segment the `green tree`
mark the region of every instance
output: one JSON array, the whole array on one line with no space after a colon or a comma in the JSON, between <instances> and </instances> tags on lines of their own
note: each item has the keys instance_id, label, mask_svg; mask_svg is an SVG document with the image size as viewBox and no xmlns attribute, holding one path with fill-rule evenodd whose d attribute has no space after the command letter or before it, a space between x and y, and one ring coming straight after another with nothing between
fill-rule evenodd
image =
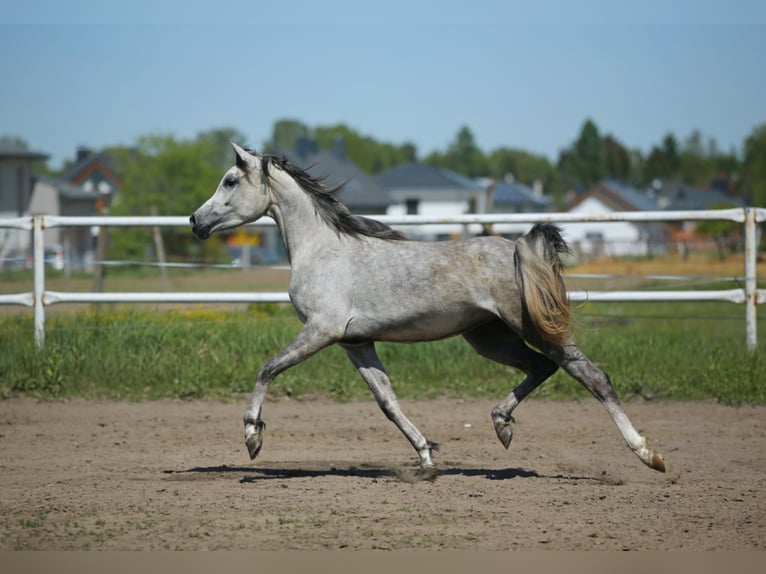
<instances>
[{"instance_id":1,"label":"green tree","mask_svg":"<svg viewBox=\"0 0 766 574\"><path fill-rule=\"evenodd\" d=\"M377 173L403 163L416 160L416 146L412 143L408 142L402 145L396 145L379 141L369 136L364 135L344 124L339 124L330 126L322 126L314 128L314 135L320 148L325 149L334 149L341 138L345 157L354 163L361 169L368 173Z\"/></svg>"},{"instance_id":2,"label":"green tree","mask_svg":"<svg viewBox=\"0 0 766 574\"><path fill-rule=\"evenodd\" d=\"M490 152L487 157L488 175L501 180L507 174L513 174L514 178L529 185L538 180L547 188L552 185L555 177L555 168L547 157L518 149L501 147Z\"/></svg>"},{"instance_id":3,"label":"green tree","mask_svg":"<svg viewBox=\"0 0 766 574\"><path fill-rule=\"evenodd\" d=\"M301 137L309 135L309 128L303 123L297 120L291 119L280 119L274 123L272 131L272 138L264 143L264 151L272 153L281 150L290 150L295 148L297 140Z\"/></svg>"},{"instance_id":4,"label":"green tree","mask_svg":"<svg viewBox=\"0 0 766 574\"><path fill-rule=\"evenodd\" d=\"M475 177L486 176L489 172L487 158L475 142L473 134L467 126L462 126L458 131L454 139L449 145L445 153L434 152L428 156L427 162L449 169L468 177Z\"/></svg>"},{"instance_id":5,"label":"green tree","mask_svg":"<svg viewBox=\"0 0 766 574\"><path fill-rule=\"evenodd\" d=\"M605 177L607 173L606 166L606 157L604 149L604 142L594 121L588 118L582 126L579 136L571 146L560 153L558 165L561 174L561 183L569 189L586 189Z\"/></svg>"},{"instance_id":6,"label":"green tree","mask_svg":"<svg viewBox=\"0 0 766 574\"><path fill-rule=\"evenodd\" d=\"M673 133L667 133L660 145L656 145L651 148L645 167L645 184L655 179L675 179L680 177L681 173L681 159L678 142Z\"/></svg>"},{"instance_id":7,"label":"green tree","mask_svg":"<svg viewBox=\"0 0 766 574\"><path fill-rule=\"evenodd\" d=\"M207 160L211 165L225 171L234 164L236 158L229 142L234 142L241 146L246 146L246 137L239 131L234 128L219 128L202 132L197 135L197 142L203 144L209 144L210 154Z\"/></svg>"},{"instance_id":8,"label":"green tree","mask_svg":"<svg viewBox=\"0 0 766 574\"><path fill-rule=\"evenodd\" d=\"M613 135L606 135L603 140L603 145L605 161L605 172L608 177L621 180L629 180L631 172L631 164L630 155L627 149Z\"/></svg>"},{"instance_id":9,"label":"green tree","mask_svg":"<svg viewBox=\"0 0 766 574\"><path fill-rule=\"evenodd\" d=\"M596 124L592 120L587 119L583 126L579 138L575 141L574 150L579 161L580 176L585 183L591 185L603 178L606 174L604 144Z\"/></svg>"},{"instance_id":10,"label":"green tree","mask_svg":"<svg viewBox=\"0 0 766 574\"><path fill-rule=\"evenodd\" d=\"M706 151L703 140L703 136L698 130L694 130L683 143L680 156L680 172L682 180L692 186L701 187L706 186L715 174L715 162L711 157L708 150L717 148L713 142Z\"/></svg>"},{"instance_id":11,"label":"green tree","mask_svg":"<svg viewBox=\"0 0 766 574\"><path fill-rule=\"evenodd\" d=\"M0 136L0 147L3 147L11 149L28 150L29 148L28 142L25 139L18 136L5 134Z\"/></svg>"},{"instance_id":12,"label":"green tree","mask_svg":"<svg viewBox=\"0 0 766 574\"><path fill-rule=\"evenodd\" d=\"M742 165L742 190L751 205L759 207L766 207L766 124L761 124L753 129L746 139L744 145L744 159Z\"/></svg>"},{"instance_id":13,"label":"green tree","mask_svg":"<svg viewBox=\"0 0 766 574\"><path fill-rule=\"evenodd\" d=\"M338 124L326 126L318 126L312 129L300 121L288 119L282 119L274 123L272 138L264 144L265 151L274 152L296 149L297 140L302 137L313 138L320 149L333 150L338 144L338 140L342 140L345 157L367 173L376 173L402 163L416 160L417 154L416 146L410 142L398 145L378 141L369 136L365 136L345 124Z\"/></svg>"},{"instance_id":14,"label":"green tree","mask_svg":"<svg viewBox=\"0 0 766 574\"><path fill-rule=\"evenodd\" d=\"M731 236L741 228L741 224L730 221L719 221L712 220L699 222L696 228L698 233L711 235L716 245L719 257L722 261L727 254L735 252L737 247L737 243L730 240ZM737 207L732 203L722 202L710 206L710 209L727 209Z\"/></svg>"},{"instance_id":15,"label":"green tree","mask_svg":"<svg viewBox=\"0 0 766 574\"><path fill-rule=\"evenodd\" d=\"M117 215L173 215L191 213L214 192L223 173L220 165L225 149L230 147L223 137L211 137L211 132L207 132L194 141L180 141L169 135L149 135L140 138L136 149L117 154L116 160L123 179L122 191L112 204L111 213ZM142 259L152 255L153 245L147 230L138 230L116 234L110 240L110 255L126 259ZM196 244L191 241L187 230L163 227L162 232L167 253L183 256L190 255ZM216 239L209 244L205 243L203 249L217 254L221 247L220 239Z\"/></svg>"}]
</instances>

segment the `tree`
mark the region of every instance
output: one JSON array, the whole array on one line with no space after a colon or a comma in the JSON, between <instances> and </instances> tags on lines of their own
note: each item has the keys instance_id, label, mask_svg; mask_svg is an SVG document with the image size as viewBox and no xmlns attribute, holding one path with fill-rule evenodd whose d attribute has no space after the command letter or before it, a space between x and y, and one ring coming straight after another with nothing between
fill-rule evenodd
<instances>
[{"instance_id":1,"label":"tree","mask_svg":"<svg viewBox=\"0 0 766 574\"><path fill-rule=\"evenodd\" d=\"M454 139L449 145L445 153L434 152L428 156L427 162L449 169L468 177L479 177L488 175L488 163L484 154L475 142L473 134L467 126L462 126L458 131Z\"/></svg>"},{"instance_id":2,"label":"tree","mask_svg":"<svg viewBox=\"0 0 766 574\"><path fill-rule=\"evenodd\" d=\"M710 156L705 149L703 142L702 135L698 130L694 130L684 141L680 156L680 173L682 180L692 186L705 187L715 174L715 165ZM709 149L716 149L714 143L707 148Z\"/></svg>"},{"instance_id":3,"label":"tree","mask_svg":"<svg viewBox=\"0 0 766 574\"><path fill-rule=\"evenodd\" d=\"M571 146L560 153L558 165L561 172L561 181L566 187L583 190L591 186L603 178L606 174L606 160L603 140L596 125L590 118L584 122L577 140Z\"/></svg>"},{"instance_id":4,"label":"tree","mask_svg":"<svg viewBox=\"0 0 766 574\"><path fill-rule=\"evenodd\" d=\"M29 148L28 144L26 140L18 136L12 135L0 135L0 147L10 148L11 149L28 150Z\"/></svg>"},{"instance_id":5,"label":"tree","mask_svg":"<svg viewBox=\"0 0 766 574\"><path fill-rule=\"evenodd\" d=\"M515 179L530 185L538 179L547 188L551 185L555 176L555 170L553 165L545 156L535 154L519 149L501 147L494 150L487 156L488 175L501 180L508 174L512 174Z\"/></svg>"},{"instance_id":6,"label":"tree","mask_svg":"<svg viewBox=\"0 0 766 574\"><path fill-rule=\"evenodd\" d=\"M574 149L579 160L580 174L581 178L589 185L595 183L604 177L606 173L605 163L604 144L596 125L592 120L588 119L584 124L579 137L574 144Z\"/></svg>"},{"instance_id":7,"label":"tree","mask_svg":"<svg viewBox=\"0 0 766 574\"><path fill-rule=\"evenodd\" d=\"M210 156L207 158L210 164L217 167L222 170L228 169L235 161L234 154L229 142L234 142L243 147L246 145L246 137L239 131L234 128L219 128L202 132L197 135L197 142L210 144Z\"/></svg>"},{"instance_id":8,"label":"tree","mask_svg":"<svg viewBox=\"0 0 766 574\"><path fill-rule=\"evenodd\" d=\"M745 141L744 148L744 158L742 166L742 189L750 204L762 207L766 206L766 124L761 124L753 129Z\"/></svg>"},{"instance_id":9,"label":"tree","mask_svg":"<svg viewBox=\"0 0 766 574\"><path fill-rule=\"evenodd\" d=\"M368 173L377 173L403 163L416 160L416 146L412 143L408 142L402 145L396 145L378 141L369 136L363 135L343 123L331 126L322 126L315 128L314 133L319 147L323 149L335 149L338 139L342 139L344 156Z\"/></svg>"},{"instance_id":10,"label":"tree","mask_svg":"<svg viewBox=\"0 0 766 574\"><path fill-rule=\"evenodd\" d=\"M667 180L681 178L681 173L682 161L677 138L671 133L667 133L660 144L652 147L646 163L646 184L655 179L665 179Z\"/></svg>"},{"instance_id":11,"label":"tree","mask_svg":"<svg viewBox=\"0 0 766 574\"><path fill-rule=\"evenodd\" d=\"M320 149L332 150L337 148L338 140L342 140L344 156L367 173L376 173L405 162L416 160L417 153L416 146L410 142L398 145L378 141L362 134L345 124L339 124L327 126L318 126L312 129L298 120L282 119L274 123L272 138L264 144L265 151L276 152L296 149L298 140L304 137L314 139Z\"/></svg>"},{"instance_id":12,"label":"tree","mask_svg":"<svg viewBox=\"0 0 766 574\"><path fill-rule=\"evenodd\" d=\"M272 138L263 145L266 152L274 152L280 150L290 150L295 149L297 140L301 137L306 137L309 133L309 128L303 123L297 120L289 119L282 119L275 122L272 132Z\"/></svg>"},{"instance_id":13,"label":"tree","mask_svg":"<svg viewBox=\"0 0 766 574\"><path fill-rule=\"evenodd\" d=\"M631 173L631 162L628 150L612 135L606 135L603 140L603 145L605 160L605 171L606 175L612 178L622 180L628 180Z\"/></svg>"},{"instance_id":14,"label":"tree","mask_svg":"<svg viewBox=\"0 0 766 574\"><path fill-rule=\"evenodd\" d=\"M230 151L228 137L234 134L228 130L202 133L195 141L180 141L169 135L152 135L140 137L136 150L118 154L116 158L123 181L121 193L114 201L110 213L117 215L149 215L154 211L160 215L175 215L181 213L191 213L214 192L223 174L221 164L225 149ZM147 247L153 244L146 230L134 230L116 235L110 246L110 255L125 259L144 259L147 255ZM169 253L184 256L188 255L193 242L185 240L188 235L188 230L181 232L174 228L163 228L164 243ZM215 253L221 250L222 244L218 239L209 244L205 243L202 249ZM233 163L229 158L227 165Z\"/></svg>"}]
</instances>

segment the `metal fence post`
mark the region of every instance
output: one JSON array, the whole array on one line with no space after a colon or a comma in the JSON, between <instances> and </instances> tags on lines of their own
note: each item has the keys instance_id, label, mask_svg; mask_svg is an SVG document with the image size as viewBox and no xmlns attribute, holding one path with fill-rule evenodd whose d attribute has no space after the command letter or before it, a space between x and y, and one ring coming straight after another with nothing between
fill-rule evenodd
<instances>
[{"instance_id":1,"label":"metal fence post","mask_svg":"<svg viewBox=\"0 0 766 574\"><path fill-rule=\"evenodd\" d=\"M757 298L756 265L757 250L756 239L756 210L752 208L745 208L745 310L746 318L746 343L748 351L755 351L757 347Z\"/></svg>"},{"instance_id":2,"label":"metal fence post","mask_svg":"<svg viewBox=\"0 0 766 574\"><path fill-rule=\"evenodd\" d=\"M43 302L43 297L45 285L44 236L44 216L39 215L33 217L33 238L34 260L33 266L34 276L34 317L35 339L36 346L40 349L44 347L45 333L45 312Z\"/></svg>"}]
</instances>

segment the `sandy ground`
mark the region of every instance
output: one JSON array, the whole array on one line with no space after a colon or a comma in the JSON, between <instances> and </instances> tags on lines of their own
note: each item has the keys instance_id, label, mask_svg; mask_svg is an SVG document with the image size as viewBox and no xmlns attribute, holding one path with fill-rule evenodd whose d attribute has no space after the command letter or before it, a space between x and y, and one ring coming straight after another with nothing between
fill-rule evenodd
<instances>
[{"instance_id":1,"label":"sandy ground","mask_svg":"<svg viewBox=\"0 0 766 574\"><path fill-rule=\"evenodd\" d=\"M625 446L602 407L594 401L572 402L529 401L519 407L514 441L507 452L494 435L489 418L490 400L403 401L404 410L441 449L435 458L441 472L434 482L410 480L416 458L409 444L372 402L337 404L321 400L268 403L263 413L267 426L264 448L256 462L248 460L242 440L241 418L246 400L230 403L168 401L136 404L78 400L41 402L26 398L0 402L0 550L27 549L248 549L252 550L395 549L506 550L514 549L763 550L766 540L766 407L730 408L711 403L628 403L628 414L666 459L668 471L665 475L646 468Z\"/></svg>"}]
</instances>

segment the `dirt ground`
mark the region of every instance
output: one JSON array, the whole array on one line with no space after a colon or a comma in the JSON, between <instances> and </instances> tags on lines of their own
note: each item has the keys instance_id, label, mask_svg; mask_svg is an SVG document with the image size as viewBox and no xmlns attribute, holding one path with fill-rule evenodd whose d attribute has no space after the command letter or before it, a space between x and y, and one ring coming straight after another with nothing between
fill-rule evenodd
<instances>
[{"instance_id":1,"label":"dirt ground","mask_svg":"<svg viewBox=\"0 0 766 574\"><path fill-rule=\"evenodd\" d=\"M372 402L345 404L314 400L267 403L263 415L267 425L264 447L258 460L250 462L243 445L241 419L246 400L231 403L166 401L136 404L79 400L46 402L25 398L0 402L0 550L131 549L247 549L251 550L394 549L505 550L517 549L762 550L766 543L766 407L726 407L711 403L631 402L626 407L634 423L665 456L669 471L663 475L644 466L625 446L602 407L594 401L566 402L531 400L519 406L514 441L507 452L494 435L489 418L491 400L402 401L404 409L429 438L442 446L435 458L441 472L434 482L412 480L416 457L408 443Z\"/></svg>"}]
</instances>

